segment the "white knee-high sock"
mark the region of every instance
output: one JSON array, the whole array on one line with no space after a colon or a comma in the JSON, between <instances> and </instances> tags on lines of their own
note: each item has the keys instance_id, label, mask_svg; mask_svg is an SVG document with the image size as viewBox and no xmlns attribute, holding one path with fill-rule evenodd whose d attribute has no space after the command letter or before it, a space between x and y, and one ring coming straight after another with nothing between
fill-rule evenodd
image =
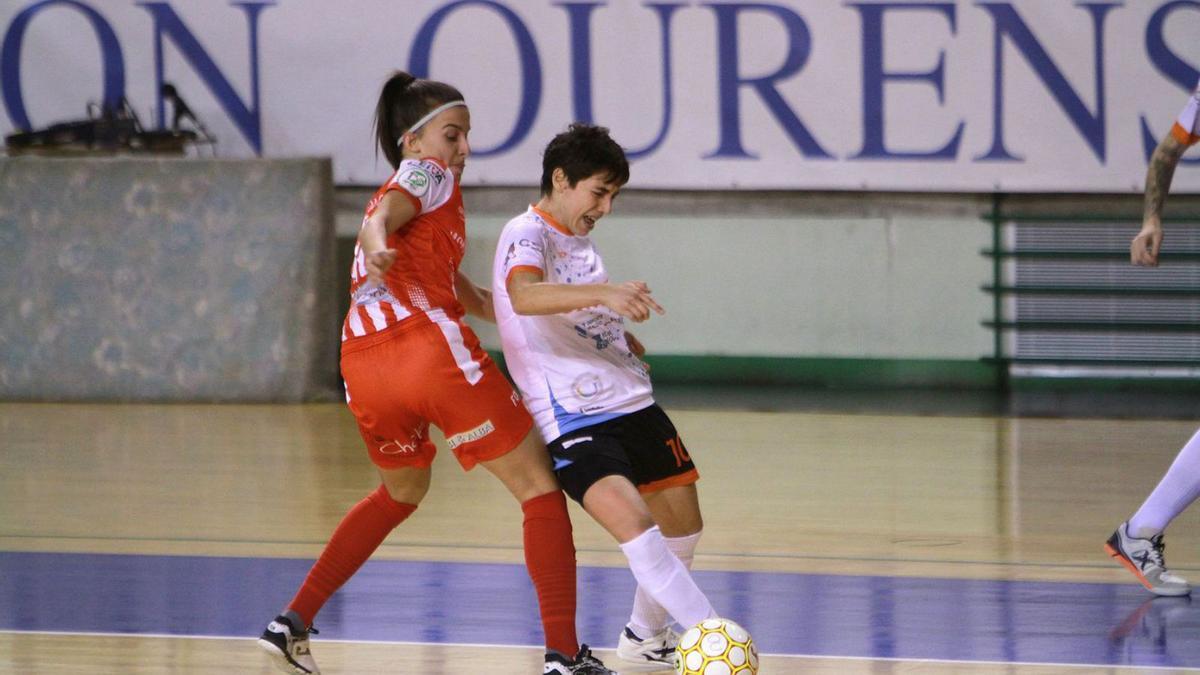
<instances>
[{"instance_id":1,"label":"white knee-high sock","mask_svg":"<svg viewBox=\"0 0 1200 675\"><path fill-rule=\"evenodd\" d=\"M639 637L646 638L655 635L668 625L668 611L658 603L639 585L636 591L629 626ZM680 537L664 537L667 547L689 571L692 567L694 552L703 531L699 531L693 534Z\"/></svg>"},{"instance_id":2,"label":"white knee-high sock","mask_svg":"<svg viewBox=\"0 0 1200 675\"><path fill-rule=\"evenodd\" d=\"M629 561L630 568L640 587L685 626L691 626L707 618L714 618L716 614L707 598L695 583L686 567L668 547L659 529L656 525L626 543L619 545Z\"/></svg>"},{"instance_id":3,"label":"white knee-high sock","mask_svg":"<svg viewBox=\"0 0 1200 675\"><path fill-rule=\"evenodd\" d=\"M1156 487L1130 520L1128 531L1130 535L1140 538L1147 538L1163 531L1168 524L1200 496L1200 431L1197 431L1180 451L1169 469Z\"/></svg>"}]
</instances>

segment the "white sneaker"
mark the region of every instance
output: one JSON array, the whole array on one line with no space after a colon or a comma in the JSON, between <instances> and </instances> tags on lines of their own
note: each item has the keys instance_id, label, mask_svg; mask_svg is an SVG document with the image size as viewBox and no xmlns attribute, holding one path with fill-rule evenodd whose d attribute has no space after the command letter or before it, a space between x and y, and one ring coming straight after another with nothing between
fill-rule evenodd
<instances>
[{"instance_id":1,"label":"white sneaker","mask_svg":"<svg viewBox=\"0 0 1200 675\"><path fill-rule=\"evenodd\" d=\"M1110 556L1134 574L1146 589L1157 595L1164 596L1180 596L1189 594L1191 589L1187 581L1171 572L1165 566L1163 537L1161 533L1148 539L1135 538L1128 534L1128 522L1121 524L1108 540L1104 547Z\"/></svg>"},{"instance_id":2,"label":"white sneaker","mask_svg":"<svg viewBox=\"0 0 1200 675\"><path fill-rule=\"evenodd\" d=\"M618 657L624 660L633 662L659 664L673 668L674 656L679 637L669 626L649 638L641 639L626 625L619 639L616 651Z\"/></svg>"},{"instance_id":3,"label":"white sneaker","mask_svg":"<svg viewBox=\"0 0 1200 675\"><path fill-rule=\"evenodd\" d=\"M300 675L319 675L320 671L310 651L309 634L318 632L311 628L307 630L297 631L288 619L280 615L270 622L256 643L272 657L273 664L281 671Z\"/></svg>"}]
</instances>

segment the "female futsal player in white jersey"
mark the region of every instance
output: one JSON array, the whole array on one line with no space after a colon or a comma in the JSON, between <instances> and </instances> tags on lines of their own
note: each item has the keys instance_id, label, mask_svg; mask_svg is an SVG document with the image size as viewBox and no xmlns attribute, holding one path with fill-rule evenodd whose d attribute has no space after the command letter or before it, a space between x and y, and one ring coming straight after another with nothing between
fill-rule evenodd
<instances>
[{"instance_id":1,"label":"female futsal player in white jersey","mask_svg":"<svg viewBox=\"0 0 1200 675\"><path fill-rule=\"evenodd\" d=\"M693 580L689 568L702 526L696 488L697 471L673 424L654 401L640 343L625 331L624 318L642 322L661 309L644 282L611 283L589 233L610 210L618 192L629 178L629 166L623 151L604 128L577 123L551 141L544 152L540 201L504 226L493 267L493 300L507 366L548 447L563 489L618 541L638 582L632 615L618 642L618 657L641 662L670 663L677 638L668 623L667 612L686 627L716 615L711 605Z\"/></svg>"}]
</instances>

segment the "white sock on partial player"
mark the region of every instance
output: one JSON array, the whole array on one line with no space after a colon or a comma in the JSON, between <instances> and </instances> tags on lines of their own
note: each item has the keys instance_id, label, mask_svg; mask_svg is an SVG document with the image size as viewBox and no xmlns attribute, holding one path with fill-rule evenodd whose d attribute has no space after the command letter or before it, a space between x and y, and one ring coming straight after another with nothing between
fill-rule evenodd
<instances>
[{"instance_id":1,"label":"white sock on partial player","mask_svg":"<svg viewBox=\"0 0 1200 675\"><path fill-rule=\"evenodd\" d=\"M641 588L685 626L691 626L707 618L714 618L716 614L707 598L695 583L686 567L669 548L658 527L654 526L628 542L620 545L629 562L630 568Z\"/></svg>"},{"instance_id":2,"label":"white sock on partial player","mask_svg":"<svg viewBox=\"0 0 1200 675\"><path fill-rule=\"evenodd\" d=\"M1137 538L1148 538L1162 532L1168 524L1200 496L1200 431L1197 431L1180 451L1171 466L1153 491L1129 521L1128 534Z\"/></svg>"},{"instance_id":3,"label":"white sock on partial player","mask_svg":"<svg viewBox=\"0 0 1200 675\"><path fill-rule=\"evenodd\" d=\"M668 625L668 611L658 603L639 585L636 591L630 619L628 626L639 637L645 639L657 634ZM680 537L663 537L668 548L689 571L692 567L694 552L703 531L699 531L693 534Z\"/></svg>"}]
</instances>

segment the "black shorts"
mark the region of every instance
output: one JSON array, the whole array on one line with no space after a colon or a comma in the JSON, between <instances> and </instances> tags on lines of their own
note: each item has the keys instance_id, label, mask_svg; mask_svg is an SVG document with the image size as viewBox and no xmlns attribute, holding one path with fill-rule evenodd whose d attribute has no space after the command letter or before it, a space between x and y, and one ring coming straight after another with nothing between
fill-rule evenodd
<instances>
[{"instance_id":1,"label":"black shorts","mask_svg":"<svg viewBox=\"0 0 1200 675\"><path fill-rule=\"evenodd\" d=\"M580 503L587 490L600 479L610 475L625 476L644 493L694 483L699 477L694 464L670 419L656 403L647 408L606 421L572 431L557 438L548 444L558 478L568 496Z\"/></svg>"}]
</instances>

